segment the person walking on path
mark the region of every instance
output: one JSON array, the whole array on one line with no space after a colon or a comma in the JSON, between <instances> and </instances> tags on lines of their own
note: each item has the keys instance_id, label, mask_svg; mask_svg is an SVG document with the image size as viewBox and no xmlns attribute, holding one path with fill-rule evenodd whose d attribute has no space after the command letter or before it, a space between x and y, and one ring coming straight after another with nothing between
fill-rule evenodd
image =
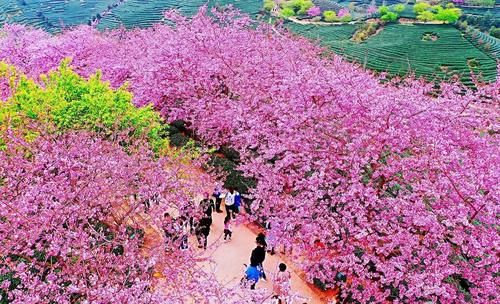
<instances>
[{"instance_id":1,"label":"person walking on path","mask_svg":"<svg viewBox=\"0 0 500 304\"><path fill-rule=\"evenodd\" d=\"M263 280L266 280L266 276L263 267L263 263L265 259L266 251L266 246L265 235L261 233L256 237L256 243L257 245L253 250L251 254L250 261L250 265L258 268L260 272L261 276Z\"/></svg>"},{"instance_id":2,"label":"person walking on path","mask_svg":"<svg viewBox=\"0 0 500 304\"><path fill-rule=\"evenodd\" d=\"M203 248L205 251L207 248L208 237L210 232L210 228L212 221L211 217L204 215L199 221L196 230L196 234L199 244L198 248Z\"/></svg>"},{"instance_id":3,"label":"person walking on path","mask_svg":"<svg viewBox=\"0 0 500 304\"><path fill-rule=\"evenodd\" d=\"M250 284L250 289L253 290L255 289L256 285L259 280L261 276L261 273L257 266L250 265L246 268L245 275L245 276L242 281L245 285L246 288L246 284Z\"/></svg>"},{"instance_id":4,"label":"person walking on path","mask_svg":"<svg viewBox=\"0 0 500 304\"><path fill-rule=\"evenodd\" d=\"M231 187L227 193L226 192L225 199L225 204L227 215L232 217L234 220L236 216L235 213L236 213L235 206L235 200L238 195L239 197L239 193L232 188Z\"/></svg>"},{"instance_id":5,"label":"person walking on path","mask_svg":"<svg viewBox=\"0 0 500 304\"><path fill-rule=\"evenodd\" d=\"M266 232L267 250L267 252L274 256L275 252L275 248L277 239L276 233L276 229L273 230L274 222L271 220L267 220L264 225Z\"/></svg>"},{"instance_id":6,"label":"person walking on path","mask_svg":"<svg viewBox=\"0 0 500 304\"><path fill-rule=\"evenodd\" d=\"M209 194L205 192L204 194L204 198L200 203L199 208L200 206L200 211L202 212L203 216L210 218L211 221L212 219L212 213L215 209L215 205L213 200L209 198Z\"/></svg>"},{"instance_id":7,"label":"person walking on path","mask_svg":"<svg viewBox=\"0 0 500 304\"><path fill-rule=\"evenodd\" d=\"M239 214L240 211L239 210L241 203L241 194L240 196L239 192L235 192L236 194L234 200L234 204L233 211L237 214Z\"/></svg>"},{"instance_id":8,"label":"person walking on path","mask_svg":"<svg viewBox=\"0 0 500 304\"><path fill-rule=\"evenodd\" d=\"M181 216L178 220L175 221L175 234L179 236L180 240L179 248L182 250L187 250L188 248L188 234L189 236L188 220L185 216Z\"/></svg>"},{"instance_id":9,"label":"person walking on path","mask_svg":"<svg viewBox=\"0 0 500 304\"><path fill-rule=\"evenodd\" d=\"M287 304L290 296L291 290L291 273L287 269L286 264L280 263L278 267L278 272L274 275L273 282L273 292L278 301L279 304Z\"/></svg>"},{"instance_id":10,"label":"person walking on path","mask_svg":"<svg viewBox=\"0 0 500 304\"><path fill-rule=\"evenodd\" d=\"M165 249L168 250L172 250L171 245L173 241L174 235L174 222L172 218L169 213L165 213L163 222L162 227L163 232L164 230L165 242Z\"/></svg>"},{"instance_id":11,"label":"person walking on path","mask_svg":"<svg viewBox=\"0 0 500 304\"><path fill-rule=\"evenodd\" d=\"M215 187L213 195L215 199L215 210L217 213L221 213L223 212L221 209L222 197L222 193L219 186Z\"/></svg>"},{"instance_id":12,"label":"person walking on path","mask_svg":"<svg viewBox=\"0 0 500 304\"><path fill-rule=\"evenodd\" d=\"M224 240L225 240L228 238L230 241L232 237L232 235L231 218L228 216L226 216L224 220Z\"/></svg>"}]
</instances>

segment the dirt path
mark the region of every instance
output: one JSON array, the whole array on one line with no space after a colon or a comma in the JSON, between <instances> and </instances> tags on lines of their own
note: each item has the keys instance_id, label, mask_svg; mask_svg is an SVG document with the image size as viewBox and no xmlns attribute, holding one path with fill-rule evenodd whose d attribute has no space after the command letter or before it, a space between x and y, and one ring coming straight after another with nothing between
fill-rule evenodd
<instances>
[{"instance_id":1,"label":"dirt path","mask_svg":"<svg viewBox=\"0 0 500 304\"><path fill-rule=\"evenodd\" d=\"M237 226L233 225L233 237L231 241L223 241L223 222L225 213L214 213L212 225L207 250L204 256L209 256L215 263L215 273L218 281L229 286L234 286L238 285L243 275L244 268L243 264L249 264L249 260L251 252L255 246L255 241L256 233L246 226L242 224ZM299 276L298 272L292 269L290 264L277 254L273 255L267 254L264 263L264 267L268 278L267 282L260 280L257 285L257 289L266 288L269 292L269 296L272 297L272 275L276 270L279 263L284 262L288 265L292 275L292 293L297 295L294 303L301 303L315 304L326 303L325 294L321 294Z\"/></svg>"},{"instance_id":2,"label":"dirt path","mask_svg":"<svg viewBox=\"0 0 500 304\"><path fill-rule=\"evenodd\" d=\"M214 213L212 225L208 241L208 247L206 251L197 248L198 244L194 235L190 236L189 240L190 246L197 254L210 259L213 263L202 262L201 267L214 274L219 282L229 287L238 286L244 271L244 264L249 264L250 253L255 247L256 228L251 225L243 224L236 225L233 220L233 236L231 241L223 241L223 234L224 227L223 223L226 213ZM292 294L297 296L292 304L312 304L335 303L334 301L329 302L327 297L331 296L305 281L304 276L287 258L277 254L273 255L267 254L264 265L268 279L267 281L259 280L256 289L266 289L271 299L272 293L272 278L277 269L278 264L282 262L286 263L292 275ZM144 252L146 256L152 251L163 248L163 238L161 230L153 225L147 214L139 213L126 220L145 230ZM114 217L118 218L130 211L128 204L124 204L116 210ZM155 275L159 280L163 279L159 269ZM213 185L207 185L207 189L213 189ZM191 175L201 171L194 170ZM270 303L267 301L259 304L265 304ZM197 200L201 200L200 196Z\"/></svg>"}]
</instances>

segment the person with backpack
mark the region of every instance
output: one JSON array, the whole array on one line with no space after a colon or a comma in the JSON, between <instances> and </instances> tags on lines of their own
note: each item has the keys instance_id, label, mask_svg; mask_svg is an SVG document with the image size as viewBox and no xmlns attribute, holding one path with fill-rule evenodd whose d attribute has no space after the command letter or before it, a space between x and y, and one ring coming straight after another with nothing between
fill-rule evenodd
<instances>
[{"instance_id":1,"label":"person with backpack","mask_svg":"<svg viewBox=\"0 0 500 304\"><path fill-rule=\"evenodd\" d=\"M182 250L188 250L188 241L189 229L188 224L189 226L189 221L185 216L181 216L178 220L175 221L175 225L174 228L176 235L178 235L179 236L175 239L180 238L180 242L179 247Z\"/></svg>"}]
</instances>

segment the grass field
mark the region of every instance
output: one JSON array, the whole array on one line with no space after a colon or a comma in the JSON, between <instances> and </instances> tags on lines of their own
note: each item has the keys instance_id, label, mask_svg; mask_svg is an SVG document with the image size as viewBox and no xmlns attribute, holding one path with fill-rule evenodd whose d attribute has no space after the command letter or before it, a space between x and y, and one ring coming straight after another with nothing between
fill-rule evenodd
<instances>
[{"instance_id":1,"label":"grass field","mask_svg":"<svg viewBox=\"0 0 500 304\"><path fill-rule=\"evenodd\" d=\"M314 39L319 39L322 44L330 47L335 52L368 68L378 71L386 71L392 74L401 75L406 75L410 70L414 72L416 76L425 76L430 79L436 79L447 78L454 74L459 74L463 83L470 83L470 63L473 67L473 71L482 75L486 81L492 81L496 79L496 63L493 57L486 54L477 48L473 44L463 37L460 31L449 25L406 25L394 24L388 25L378 34L371 37L363 43L355 43L349 40L356 27L352 25L324 27L318 26L301 26L294 24L289 27L295 32ZM435 33L439 38L435 41L423 41L422 38L425 33Z\"/></svg>"}]
</instances>

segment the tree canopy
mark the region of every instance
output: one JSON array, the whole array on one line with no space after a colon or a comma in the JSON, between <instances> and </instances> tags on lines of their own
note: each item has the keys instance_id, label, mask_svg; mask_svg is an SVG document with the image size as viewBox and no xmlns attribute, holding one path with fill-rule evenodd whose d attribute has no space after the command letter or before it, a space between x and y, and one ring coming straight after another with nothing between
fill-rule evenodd
<instances>
[{"instance_id":1,"label":"tree canopy","mask_svg":"<svg viewBox=\"0 0 500 304\"><path fill-rule=\"evenodd\" d=\"M80 27L55 36L40 31L12 25L4 26L0 40L0 58L15 65L24 72L35 77L57 67L64 58L72 57L71 65L77 73L86 77L100 69L104 79L117 89L127 81L137 106L152 104L166 121L185 120L203 143L217 146L228 145L240 153L240 170L259 181L251 191L253 219L265 219L274 222L272 231L280 242L294 247L294 253L303 256L301 265L310 280L320 280L328 286L341 286L343 299L408 302L429 301L448 303L472 301L484 303L493 301L498 293L497 221L499 195L498 170L498 82L488 86L478 84L475 91L453 83L432 84L413 79L389 79L384 75L375 76L335 56L325 56L325 50L307 41L265 24L257 24L233 11L212 11L212 18L203 10L190 20L170 11L165 16L176 25L158 24L151 28L126 31L122 29L102 33L88 27ZM17 161L1 162L9 165L2 174L36 175L33 170L15 171ZM71 184L71 176L64 175L65 182ZM26 160L18 166L33 166ZM31 206L22 194L19 200ZM340 274L348 280L335 280ZM150 181L143 181L147 190ZM15 239L8 233L9 242Z\"/></svg>"}]
</instances>

